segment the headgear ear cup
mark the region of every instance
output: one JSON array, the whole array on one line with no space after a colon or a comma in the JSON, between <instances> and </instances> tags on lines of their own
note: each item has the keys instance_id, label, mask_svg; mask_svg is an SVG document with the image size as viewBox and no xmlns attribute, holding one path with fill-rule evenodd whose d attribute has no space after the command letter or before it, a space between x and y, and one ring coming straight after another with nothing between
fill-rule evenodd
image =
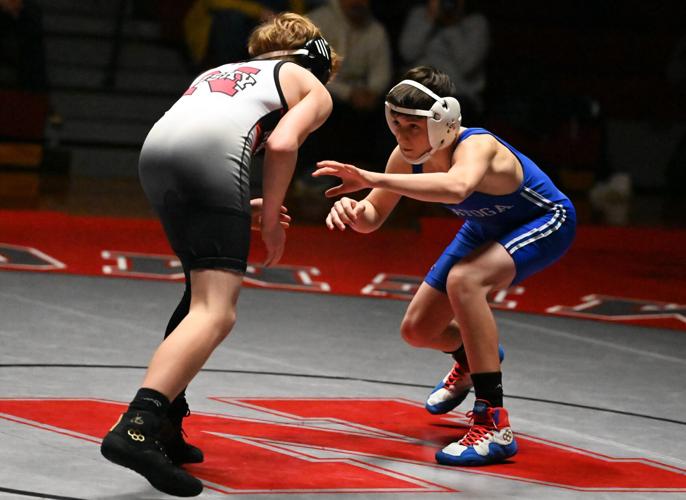
<instances>
[{"instance_id":1,"label":"headgear ear cup","mask_svg":"<svg viewBox=\"0 0 686 500\"><path fill-rule=\"evenodd\" d=\"M386 119L390 130L394 129L391 111L403 114L418 116L425 116L427 120L427 131L431 150L417 159L404 158L410 163L423 163L439 149L446 147L450 145L461 125L461 109L458 100L453 97L441 97L423 85L413 80L403 80L390 89L389 94L400 85L410 85L428 95L436 101L429 110L406 108L385 101L385 108Z\"/></svg>"},{"instance_id":2,"label":"headgear ear cup","mask_svg":"<svg viewBox=\"0 0 686 500\"><path fill-rule=\"evenodd\" d=\"M322 84L326 84L330 78L332 67L332 55L331 48L327 41L322 37L317 37L308 40L302 48L298 49L271 51L254 57L255 60L261 60L274 58L284 56L295 56L297 64L309 70Z\"/></svg>"},{"instance_id":3,"label":"headgear ear cup","mask_svg":"<svg viewBox=\"0 0 686 500\"><path fill-rule=\"evenodd\" d=\"M434 116L427 118L427 127L430 144L435 151L448 145L459 127L461 123L461 110L460 105L457 99L453 97L444 97L436 101L430 110Z\"/></svg>"},{"instance_id":4,"label":"headgear ear cup","mask_svg":"<svg viewBox=\"0 0 686 500\"><path fill-rule=\"evenodd\" d=\"M318 37L307 41L303 48L307 51L303 65L309 69L323 84L327 83L330 77L332 67L331 48L327 41L323 37Z\"/></svg>"}]
</instances>

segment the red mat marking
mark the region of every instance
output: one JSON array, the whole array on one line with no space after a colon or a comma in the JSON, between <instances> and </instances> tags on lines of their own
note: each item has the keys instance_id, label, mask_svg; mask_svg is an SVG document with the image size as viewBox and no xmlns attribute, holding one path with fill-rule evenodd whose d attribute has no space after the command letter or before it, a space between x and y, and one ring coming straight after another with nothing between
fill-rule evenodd
<instances>
[{"instance_id":1,"label":"red mat marking","mask_svg":"<svg viewBox=\"0 0 686 500\"><path fill-rule=\"evenodd\" d=\"M284 399L212 398L230 404L262 411L260 418L248 418L231 415L194 414L184 422L190 440L205 450L208 461L188 468L196 475L224 493L267 492L421 492L456 491L419 477L414 477L392 470L405 462L431 467L425 474L434 481L450 480L455 469L437 465L433 457L435 450L461 436L467 429L448 417L431 416L417 403L396 399ZM462 472L491 475L502 478L576 490L605 491L625 491L686 492L686 470L644 459L614 458L535 437L517 434L520 453L506 463L480 468L458 468ZM46 429L69 437L89 440L103 436L126 405L94 400L8 400L0 400L0 417L28 425L48 425ZM69 436L60 430L81 434ZM78 411L79 419L72 418Z\"/></svg>"},{"instance_id":2,"label":"red mat marking","mask_svg":"<svg viewBox=\"0 0 686 500\"><path fill-rule=\"evenodd\" d=\"M686 330L686 231L639 228L580 227L573 247L561 261L514 288L491 297L493 307L533 313L545 313ZM323 227L295 226L289 230L285 255L279 267L265 270L260 265L265 253L258 237L253 239L246 285L273 288L353 295L369 295L408 299L428 269L460 227L456 219L425 219L419 232L404 230L383 230L366 236L352 232L330 232ZM170 251L159 224L154 220L73 216L49 212L0 211L0 269L33 270L47 272L175 280L181 278L179 264Z\"/></svg>"}]
</instances>

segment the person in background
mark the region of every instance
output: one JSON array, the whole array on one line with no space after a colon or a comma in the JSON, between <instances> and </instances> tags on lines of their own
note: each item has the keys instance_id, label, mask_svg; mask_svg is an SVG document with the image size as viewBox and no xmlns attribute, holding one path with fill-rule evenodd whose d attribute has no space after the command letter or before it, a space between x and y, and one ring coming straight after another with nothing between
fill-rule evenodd
<instances>
[{"instance_id":1,"label":"person in background","mask_svg":"<svg viewBox=\"0 0 686 500\"><path fill-rule=\"evenodd\" d=\"M326 85L334 100L334 107L332 115L325 125L306 143L303 161L306 175L312 171L315 161L325 154L347 158L356 151L377 161L383 157L392 138L383 125L383 116L377 110L392 78L392 58L389 40L385 29L373 16L369 6L369 0L329 0L327 4L309 12L308 16L322 31L324 35L338 50L342 58L341 68L336 78ZM349 148L350 143L360 147ZM309 175L300 177L309 181Z\"/></svg>"},{"instance_id":2,"label":"person in background","mask_svg":"<svg viewBox=\"0 0 686 500\"><path fill-rule=\"evenodd\" d=\"M412 9L406 19L399 41L399 50L406 67L425 65L437 68L449 75L459 92L457 96L461 104L463 115L468 121L479 121L484 111L483 91L486 85L486 70L485 65L490 46L490 30L487 18L481 13L468 11L466 0L427 0L425 5L418 5Z\"/></svg>"},{"instance_id":3,"label":"person in background","mask_svg":"<svg viewBox=\"0 0 686 500\"><path fill-rule=\"evenodd\" d=\"M39 4L34 0L0 0L0 57L7 60L16 70L17 83L20 89L37 92L48 92L48 82L44 38L44 32L42 22L42 12Z\"/></svg>"},{"instance_id":4,"label":"person in background","mask_svg":"<svg viewBox=\"0 0 686 500\"><path fill-rule=\"evenodd\" d=\"M278 12L285 11L303 13L305 9L305 0L195 0L190 6L185 16L184 23L185 37L192 61L197 68L201 70L228 62L243 60L248 58L246 43L251 32L256 26L272 17Z\"/></svg>"},{"instance_id":5,"label":"person in background","mask_svg":"<svg viewBox=\"0 0 686 500\"><path fill-rule=\"evenodd\" d=\"M666 194L663 207L663 218L671 225L684 225L683 215L686 204L683 194L683 187L686 182L686 132L682 132L681 136L678 140L665 170L665 188ZM670 91L674 97L668 102L679 110L675 115L675 124L686 120L686 34L676 39L667 67L666 78L670 86Z\"/></svg>"}]
</instances>

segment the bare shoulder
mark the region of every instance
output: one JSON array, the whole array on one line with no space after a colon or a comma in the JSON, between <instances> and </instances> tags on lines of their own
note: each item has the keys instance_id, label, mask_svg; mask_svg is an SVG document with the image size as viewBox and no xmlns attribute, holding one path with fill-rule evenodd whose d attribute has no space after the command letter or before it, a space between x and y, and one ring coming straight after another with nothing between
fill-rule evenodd
<instances>
[{"instance_id":1,"label":"bare shoulder","mask_svg":"<svg viewBox=\"0 0 686 500\"><path fill-rule=\"evenodd\" d=\"M295 63L289 61L285 61L282 65L279 71L279 75L280 79L294 79L299 81L302 80L306 81L310 77L315 80L316 79L309 70Z\"/></svg>"},{"instance_id":2,"label":"bare shoulder","mask_svg":"<svg viewBox=\"0 0 686 500\"><path fill-rule=\"evenodd\" d=\"M496 149L499 142L489 133L472 134L461 141L457 149L470 150L483 150Z\"/></svg>"},{"instance_id":3,"label":"bare shoulder","mask_svg":"<svg viewBox=\"0 0 686 500\"><path fill-rule=\"evenodd\" d=\"M454 159L456 160L460 158L492 158L498 151L500 144L491 134L474 134L461 141L454 153Z\"/></svg>"},{"instance_id":4,"label":"bare shoulder","mask_svg":"<svg viewBox=\"0 0 686 500\"><path fill-rule=\"evenodd\" d=\"M278 75L280 85L285 98L290 108L299 102L306 95L314 90L322 95L329 94L323 84L308 70L292 62L285 62L280 69Z\"/></svg>"}]
</instances>

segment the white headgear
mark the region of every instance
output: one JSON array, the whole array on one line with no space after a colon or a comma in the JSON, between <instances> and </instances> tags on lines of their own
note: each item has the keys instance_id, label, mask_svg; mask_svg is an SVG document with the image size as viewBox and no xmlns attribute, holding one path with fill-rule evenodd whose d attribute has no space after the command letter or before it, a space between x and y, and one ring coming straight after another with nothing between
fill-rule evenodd
<instances>
[{"instance_id":1,"label":"white headgear","mask_svg":"<svg viewBox=\"0 0 686 500\"><path fill-rule=\"evenodd\" d=\"M440 97L422 84L413 80L402 80L388 92L390 93L400 85L410 85L430 96L436 101L429 110L415 109L398 106L387 101L385 103L385 114L389 129L394 130L392 111L403 114L427 117L427 130L431 150L420 157L415 159L409 159L403 156L408 162L415 164L423 163L438 150L450 145L455 137L461 123L461 109L458 100L453 97Z\"/></svg>"}]
</instances>

